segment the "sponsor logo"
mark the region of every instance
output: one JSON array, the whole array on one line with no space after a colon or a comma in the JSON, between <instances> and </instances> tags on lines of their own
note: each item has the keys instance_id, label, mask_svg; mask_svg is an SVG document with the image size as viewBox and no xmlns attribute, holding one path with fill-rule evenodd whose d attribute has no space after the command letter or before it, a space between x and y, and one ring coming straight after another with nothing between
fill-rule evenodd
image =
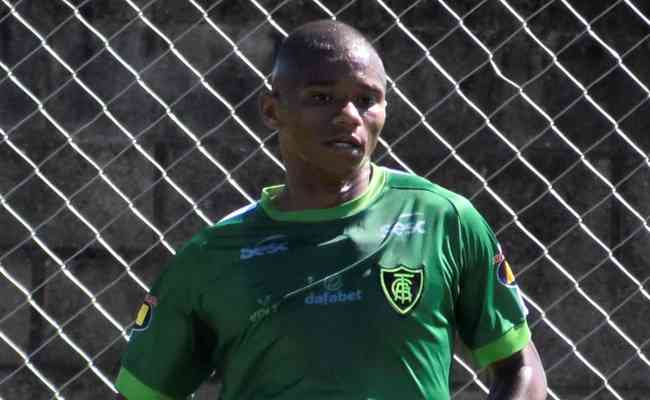
<instances>
[{"instance_id":1,"label":"sponsor logo","mask_svg":"<svg viewBox=\"0 0 650 400\"><path fill-rule=\"evenodd\" d=\"M245 260L261 256L274 254L288 251L288 243L286 240L286 236L282 235L274 235L263 239L251 247L240 248L240 259Z\"/></svg>"},{"instance_id":2,"label":"sponsor logo","mask_svg":"<svg viewBox=\"0 0 650 400\"><path fill-rule=\"evenodd\" d=\"M270 295L266 295L257 299L257 303L261 305L262 306L267 306L269 305L271 300L271 296Z\"/></svg>"},{"instance_id":3,"label":"sponsor logo","mask_svg":"<svg viewBox=\"0 0 650 400\"><path fill-rule=\"evenodd\" d=\"M356 291L352 291L346 292L341 290L334 292L310 293L305 299L305 304L316 304L323 305L339 303L345 303L354 302L362 300L362 295L363 293L361 289L357 289Z\"/></svg>"},{"instance_id":4,"label":"sponsor logo","mask_svg":"<svg viewBox=\"0 0 650 400\"><path fill-rule=\"evenodd\" d=\"M272 303L272 295L263 295L257 299L257 302L261 307L252 313L249 317L250 323L255 323L259 322L265 318L272 313L276 312L279 306L279 303Z\"/></svg>"},{"instance_id":5,"label":"sponsor logo","mask_svg":"<svg viewBox=\"0 0 650 400\"><path fill-rule=\"evenodd\" d=\"M158 299L154 296L148 293L145 295L144 302L154 307L158 305Z\"/></svg>"},{"instance_id":6,"label":"sponsor logo","mask_svg":"<svg viewBox=\"0 0 650 400\"><path fill-rule=\"evenodd\" d=\"M497 254L496 254L493 259L495 265L499 265L500 264L504 261L505 261L505 257L501 252Z\"/></svg>"},{"instance_id":7,"label":"sponsor logo","mask_svg":"<svg viewBox=\"0 0 650 400\"><path fill-rule=\"evenodd\" d=\"M144 324L149 320L151 307L150 306L146 304L142 304L137 314L136 318L135 323L137 327L143 327Z\"/></svg>"},{"instance_id":8,"label":"sponsor logo","mask_svg":"<svg viewBox=\"0 0 650 400\"><path fill-rule=\"evenodd\" d=\"M343 284L343 283L342 279L340 275L337 275L330 277L323 282L323 285L326 290L331 292L340 290L342 288Z\"/></svg>"},{"instance_id":9,"label":"sponsor logo","mask_svg":"<svg viewBox=\"0 0 650 400\"><path fill-rule=\"evenodd\" d=\"M497 275L499 282L509 287L516 286L515 277L509 265L508 261L503 261L497 268Z\"/></svg>"},{"instance_id":10,"label":"sponsor logo","mask_svg":"<svg viewBox=\"0 0 650 400\"><path fill-rule=\"evenodd\" d=\"M348 291L343 290L343 281L341 275L336 275L326 279L322 284L324 290L317 292L310 292L305 298L304 303L310 305L326 305L331 304L356 302L362 300L363 296L363 291L360 289ZM311 283L313 282L313 277L308 277L308 282Z\"/></svg>"},{"instance_id":11,"label":"sponsor logo","mask_svg":"<svg viewBox=\"0 0 650 400\"><path fill-rule=\"evenodd\" d=\"M517 297L517 301L523 315L528 315L528 309L520 292L515 279L515 275L510 267L510 263L506 259L500 244L497 244L497 253L494 257L494 264L498 281L502 285L515 290Z\"/></svg>"},{"instance_id":12,"label":"sponsor logo","mask_svg":"<svg viewBox=\"0 0 650 400\"><path fill-rule=\"evenodd\" d=\"M494 256L493 261L496 267L496 273L498 281L502 284L509 287L516 287L515 276L501 249L501 245L498 245L498 253Z\"/></svg>"},{"instance_id":13,"label":"sponsor logo","mask_svg":"<svg viewBox=\"0 0 650 400\"><path fill-rule=\"evenodd\" d=\"M258 323L271 314L277 311L279 304L276 303L271 305L265 305L257 310L249 316L250 323Z\"/></svg>"},{"instance_id":14,"label":"sponsor logo","mask_svg":"<svg viewBox=\"0 0 650 400\"><path fill-rule=\"evenodd\" d=\"M133 330L137 331L141 331L147 329L149 325L150 321L152 317L153 308L158 305L158 300L156 297L146 293L143 304L140 307L136 315L135 324Z\"/></svg>"},{"instance_id":15,"label":"sponsor logo","mask_svg":"<svg viewBox=\"0 0 650 400\"><path fill-rule=\"evenodd\" d=\"M408 214L401 214L395 223L383 225L380 229L380 233L383 235L392 235L400 237L413 235L414 234L425 234L426 221L417 217L423 215L423 213L410 213Z\"/></svg>"},{"instance_id":16,"label":"sponsor logo","mask_svg":"<svg viewBox=\"0 0 650 400\"><path fill-rule=\"evenodd\" d=\"M516 282L515 276L499 244L498 247L498 253L493 257L497 279L499 283L511 289L515 289L518 304L523 315L526 316L530 313L522 297Z\"/></svg>"},{"instance_id":17,"label":"sponsor logo","mask_svg":"<svg viewBox=\"0 0 650 400\"><path fill-rule=\"evenodd\" d=\"M423 269L412 269L402 265L389 269L381 268L380 275L381 286L388 302L399 314L404 315L413 309L420 300L424 285L424 273Z\"/></svg>"}]
</instances>

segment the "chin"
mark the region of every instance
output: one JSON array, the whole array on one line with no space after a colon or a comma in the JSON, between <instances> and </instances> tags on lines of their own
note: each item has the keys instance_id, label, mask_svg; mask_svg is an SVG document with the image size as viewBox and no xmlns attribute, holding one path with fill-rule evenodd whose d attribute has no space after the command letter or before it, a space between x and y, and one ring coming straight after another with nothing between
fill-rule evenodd
<instances>
[{"instance_id":1,"label":"chin","mask_svg":"<svg viewBox=\"0 0 650 400\"><path fill-rule=\"evenodd\" d=\"M323 169L339 177L345 178L356 174L362 171L366 166L370 164L369 159L370 158L365 157L355 160L339 160L335 162L331 163L325 168Z\"/></svg>"},{"instance_id":2,"label":"chin","mask_svg":"<svg viewBox=\"0 0 650 400\"><path fill-rule=\"evenodd\" d=\"M287 168L297 172L310 174L315 177L319 174L337 179L345 179L355 175L362 171L366 166L370 164L370 159L369 155L364 155L353 157L349 155L345 156L341 154L333 154L329 152L313 152L310 154L303 154L292 162L285 163Z\"/></svg>"}]
</instances>

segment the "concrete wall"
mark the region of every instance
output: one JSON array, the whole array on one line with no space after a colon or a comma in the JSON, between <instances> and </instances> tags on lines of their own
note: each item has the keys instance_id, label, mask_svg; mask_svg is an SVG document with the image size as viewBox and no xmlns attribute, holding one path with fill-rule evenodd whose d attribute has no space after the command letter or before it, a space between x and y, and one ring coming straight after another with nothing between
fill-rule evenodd
<instances>
[{"instance_id":1,"label":"concrete wall","mask_svg":"<svg viewBox=\"0 0 650 400\"><path fill-rule=\"evenodd\" d=\"M511 2L537 36L589 91L589 95L619 123L620 132L592 106L536 43L524 34L519 24L499 2L487 2L473 11L476 1L450 2L465 24L492 52L501 72L524 87L525 93L553 119L556 127L578 148L590 165L611 182L638 216L629 211L550 126L513 88L495 74L486 56L437 2L386 2L457 82L465 95L491 117L489 122L520 150L523 157L552 183L554 191L583 217L583 227L477 114L376 2L358 0L338 15L373 38L397 87L426 115L426 122L470 164L517 214L524 227L548 248L549 256L580 282L580 292L486 191L482 182L462 167L393 90L388 94L389 117L383 136L395 154L418 173L472 199L498 233L518 274L521 289L545 312L545 317L575 343L580 354L608 378L611 386L626 399L647 398L650 368L581 293L596 301L633 343L646 343L650 329L647 317L650 303L626 273L645 284L649 273L649 232L639 219L650 216L649 115L648 95L630 78L559 2L548 5L536 0ZM148 220L165 233L165 240L176 249L205 223L141 153L153 158L212 221L247 202L164 111L62 2L21 2L15 9L37 30L138 141L140 152L71 76L5 6L0 7L0 60L44 105L45 110ZM122 325L128 325L144 292L125 272L125 268L72 211L78 211L143 282L150 284L170 256L157 237L54 127L4 72L0 73L0 127L9 139L70 202L66 204L2 138L0 142L0 195L36 231L36 235L97 298L99 303ZM225 167L248 194L256 198L260 187L282 180L282 170L270 161L222 103L209 93L125 2L93 1L81 6L80 12L171 109L214 158ZM4 273L10 275L93 361L112 380L125 344L118 332L91 304L87 297L31 237L29 231L4 207L0 207L0 261ZM176 48L235 109L237 115L277 156L277 141L258 118L255 92L262 83L188 2L157 2L144 9L144 15L175 41ZM0 275L0 330L15 343L67 398L106 398L111 394L73 350L8 278ZM603 39L624 57L624 62L646 86L650 85L648 26L623 3L604 14L604 2L583 2L577 8ZM589 370L530 304L534 337L548 371L549 386L563 399L583 398L602 387L602 380ZM269 74L273 45L280 36L249 1L225 1L214 4L208 15L264 74ZM8 399L47 399L52 395L11 347L0 340L0 397ZM287 30L324 15L311 1L292 1L273 12L273 18ZM463 389L458 398L473 398L478 390L467 373L455 365L454 391ZM398 166L380 146L375 157L382 164ZM613 251L613 258L589 236L589 231ZM335 11L348 2L327 0L326 5ZM646 159L621 138L624 132ZM605 389L591 398L611 398ZM271 10L276 2L262 2Z\"/></svg>"}]
</instances>

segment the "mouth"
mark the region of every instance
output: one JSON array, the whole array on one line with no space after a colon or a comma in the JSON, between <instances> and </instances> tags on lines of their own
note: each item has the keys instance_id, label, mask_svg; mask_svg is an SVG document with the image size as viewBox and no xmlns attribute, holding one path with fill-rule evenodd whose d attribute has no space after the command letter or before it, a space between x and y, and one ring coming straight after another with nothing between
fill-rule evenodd
<instances>
[{"instance_id":1,"label":"mouth","mask_svg":"<svg viewBox=\"0 0 650 400\"><path fill-rule=\"evenodd\" d=\"M348 135L344 136L340 136L329 140L324 143L327 146L338 150L351 151L362 151L364 146L360 138L356 136L352 135Z\"/></svg>"}]
</instances>

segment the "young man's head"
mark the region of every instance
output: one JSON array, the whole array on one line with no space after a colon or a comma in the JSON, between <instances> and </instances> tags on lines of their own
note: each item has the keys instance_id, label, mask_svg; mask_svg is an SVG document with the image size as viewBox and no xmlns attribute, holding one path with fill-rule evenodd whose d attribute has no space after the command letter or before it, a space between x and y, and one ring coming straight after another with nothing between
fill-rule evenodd
<instances>
[{"instance_id":1,"label":"young man's head","mask_svg":"<svg viewBox=\"0 0 650 400\"><path fill-rule=\"evenodd\" d=\"M346 24L331 20L320 20L303 25L289 35L282 43L276 57L272 78L272 92L261 96L261 107L263 118L269 127L279 130L281 152L287 169L298 168L313 171L336 178L344 178L358 172L367 165L385 121L386 98L386 77L382 61L370 42L359 32Z\"/></svg>"}]
</instances>

